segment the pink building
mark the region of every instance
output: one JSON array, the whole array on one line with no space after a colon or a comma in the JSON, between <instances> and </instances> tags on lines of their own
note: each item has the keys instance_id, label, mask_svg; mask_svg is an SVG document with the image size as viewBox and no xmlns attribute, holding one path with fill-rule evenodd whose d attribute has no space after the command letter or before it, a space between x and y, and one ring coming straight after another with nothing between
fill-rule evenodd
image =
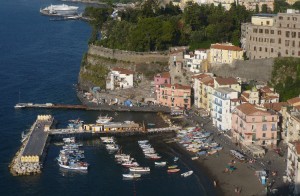
<instances>
[{"instance_id":1,"label":"pink building","mask_svg":"<svg viewBox=\"0 0 300 196\"><path fill-rule=\"evenodd\" d=\"M170 85L172 84L164 84L166 85L161 85L157 94L157 99L158 103L166 106L173 107L178 107L188 109L190 109L191 105L191 87L189 86L185 86L178 84Z\"/></svg>"},{"instance_id":2,"label":"pink building","mask_svg":"<svg viewBox=\"0 0 300 196\"><path fill-rule=\"evenodd\" d=\"M234 140L244 145L248 145L255 144L265 146L272 146L277 144L277 135L279 130L277 126L279 119L278 115L274 112L266 111L265 109L259 108L252 104L248 103L244 103L236 107L232 114L232 127L231 132Z\"/></svg>"},{"instance_id":3,"label":"pink building","mask_svg":"<svg viewBox=\"0 0 300 196\"><path fill-rule=\"evenodd\" d=\"M162 72L164 73L159 73L154 76L154 83L155 87L155 91L157 94L159 90L159 86L165 84L171 84L171 80L170 73L168 72Z\"/></svg>"}]
</instances>

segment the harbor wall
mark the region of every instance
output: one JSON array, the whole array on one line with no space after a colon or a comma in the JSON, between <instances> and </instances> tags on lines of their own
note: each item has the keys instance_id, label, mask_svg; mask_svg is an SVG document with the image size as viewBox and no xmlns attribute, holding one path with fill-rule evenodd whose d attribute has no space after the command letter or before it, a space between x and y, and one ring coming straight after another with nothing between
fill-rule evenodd
<instances>
[{"instance_id":1,"label":"harbor wall","mask_svg":"<svg viewBox=\"0 0 300 196\"><path fill-rule=\"evenodd\" d=\"M121 61L137 63L143 63L160 62L165 63L169 61L168 51L154 52L141 52L129 51L114 49L106 48L101 46L91 45L90 45L88 50L88 54L90 54Z\"/></svg>"}]
</instances>

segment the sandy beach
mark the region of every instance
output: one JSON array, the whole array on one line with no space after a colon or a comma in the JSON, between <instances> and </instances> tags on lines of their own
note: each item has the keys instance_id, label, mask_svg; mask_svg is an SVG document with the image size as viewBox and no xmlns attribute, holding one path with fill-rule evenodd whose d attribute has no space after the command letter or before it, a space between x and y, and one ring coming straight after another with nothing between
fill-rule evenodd
<instances>
[{"instance_id":1,"label":"sandy beach","mask_svg":"<svg viewBox=\"0 0 300 196\"><path fill-rule=\"evenodd\" d=\"M241 150L240 148L230 141L230 139L223 134L219 134L217 129L211 125L210 118L203 119L193 116L195 117L188 117L183 119L188 125L195 126L203 123L203 130L207 130L212 132L214 136L214 141L220 144L224 148L220 151L212 155L206 156L205 155L196 160L190 160L195 154L189 152L180 144L176 142L168 144L174 151L178 152L181 159L191 166L191 168L199 169L207 175L209 176L214 187L215 181L218 195L232 196L237 195L254 196L267 195L266 186L261 184L259 177L255 175L255 171L262 170L277 171L279 175L275 177L269 176L268 182L273 181L271 188L279 189L279 192L286 193L286 186L281 179L285 172L285 157L279 157L273 150L269 150L264 158L257 159L256 163L242 162L236 160L233 162L234 158L230 154L230 150ZM237 169L230 172L225 172L226 166L231 164ZM272 164L266 164L272 161ZM239 193L235 191L239 189ZM248 155L250 159L252 157Z\"/></svg>"}]
</instances>

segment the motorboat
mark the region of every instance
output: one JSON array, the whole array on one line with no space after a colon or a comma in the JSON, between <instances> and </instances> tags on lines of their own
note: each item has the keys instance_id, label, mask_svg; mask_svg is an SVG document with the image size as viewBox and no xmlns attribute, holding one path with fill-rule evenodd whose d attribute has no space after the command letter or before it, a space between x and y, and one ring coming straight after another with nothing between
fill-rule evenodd
<instances>
[{"instance_id":1,"label":"motorboat","mask_svg":"<svg viewBox=\"0 0 300 196\"><path fill-rule=\"evenodd\" d=\"M75 137L71 137L69 138L63 138L64 143L75 143Z\"/></svg>"},{"instance_id":2,"label":"motorboat","mask_svg":"<svg viewBox=\"0 0 300 196\"><path fill-rule=\"evenodd\" d=\"M171 165L173 166L168 166L168 169L174 169L178 167L177 165Z\"/></svg>"},{"instance_id":3,"label":"motorboat","mask_svg":"<svg viewBox=\"0 0 300 196\"><path fill-rule=\"evenodd\" d=\"M98 116L98 120L97 118L96 123L103 124L105 124L112 121L113 119L113 117L105 116L100 116L102 115Z\"/></svg>"},{"instance_id":4,"label":"motorboat","mask_svg":"<svg viewBox=\"0 0 300 196\"><path fill-rule=\"evenodd\" d=\"M195 160L196 160L200 157L197 156L195 156L190 159Z\"/></svg>"},{"instance_id":5,"label":"motorboat","mask_svg":"<svg viewBox=\"0 0 300 196\"><path fill-rule=\"evenodd\" d=\"M155 162L155 166L165 166L166 164L166 162Z\"/></svg>"},{"instance_id":6,"label":"motorboat","mask_svg":"<svg viewBox=\"0 0 300 196\"><path fill-rule=\"evenodd\" d=\"M182 177L187 177L193 174L193 171L191 170L187 172L181 174Z\"/></svg>"},{"instance_id":7,"label":"motorboat","mask_svg":"<svg viewBox=\"0 0 300 196\"><path fill-rule=\"evenodd\" d=\"M70 161L64 162L58 161L59 166L66 169L75 170L87 170L88 168L88 163L84 162L76 162Z\"/></svg>"},{"instance_id":8,"label":"motorboat","mask_svg":"<svg viewBox=\"0 0 300 196\"><path fill-rule=\"evenodd\" d=\"M133 174L123 174L123 177L126 178L132 178L130 179L136 178L140 178L141 176L141 174L137 174L135 173Z\"/></svg>"},{"instance_id":9,"label":"motorboat","mask_svg":"<svg viewBox=\"0 0 300 196\"><path fill-rule=\"evenodd\" d=\"M148 167L131 167L129 168L130 172L150 172L150 168Z\"/></svg>"},{"instance_id":10,"label":"motorboat","mask_svg":"<svg viewBox=\"0 0 300 196\"><path fill-rule=\"evenodd\" d=\"M174 162L176 162L180 159L178 157L174 157Z\"/></svg>"},{"instance_id":11,"label":"motorboat","mask_svg":"<svg viewBox=\"0 0 300 196\"><path fill-rule=\"evenodd\" d=\"M128 161L130 162L126 162L122 163L122 166L127 167L137 167L140 165L136 162L134 162Z\"/></svg>"}]
</instances>

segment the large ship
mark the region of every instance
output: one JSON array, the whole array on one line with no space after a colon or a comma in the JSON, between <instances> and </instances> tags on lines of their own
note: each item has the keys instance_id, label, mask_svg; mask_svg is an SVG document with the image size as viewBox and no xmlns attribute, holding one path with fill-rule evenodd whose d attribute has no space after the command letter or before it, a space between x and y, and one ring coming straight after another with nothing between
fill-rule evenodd
<instances>
[{"instance_id":1,"label":"large ship","mask_svg":"<svg viewBox=\"0 0 300 196\"><path fill-rule=\"evenodd\" d=\"M52 15L63 15L61 16L66 15L64 16L69 15L76 15L77 13L77 11L79 7L75 6L71 6L64 4L60 4L62 5L51 5L45 8L41 9L40 8L40 12L43 14Z\"/></svg>"}]
</instances>

